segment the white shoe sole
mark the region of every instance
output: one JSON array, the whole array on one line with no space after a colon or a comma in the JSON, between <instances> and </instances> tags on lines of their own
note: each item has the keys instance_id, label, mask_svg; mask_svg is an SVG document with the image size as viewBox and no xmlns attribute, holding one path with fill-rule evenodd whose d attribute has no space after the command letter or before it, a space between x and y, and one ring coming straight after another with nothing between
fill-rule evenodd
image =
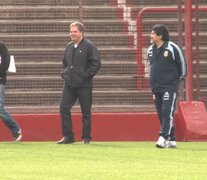
<instances>
[{"instance_id":1,"label":"white shoe sole","mask_svg":"<svg viewBox=\"0 0 207 180\"><path fill-rule=\"evenodd\" d=\"M156 144L156 147L159 148L166 148L166 140L162 137L160 136Z\"/></svg>"},{"instance_id":2,"label":"white shoe sole","mask_svg":"<svg viewBox=\"0 0 207 180\"><path fill-rule=\"evenodd\" d=\"M161 148L162 149L167 147L159 144L156 144L157 149L158 148Z\"/></svg>"},{"instance_id":3,"label":"white shoe sole","mask_svg":"<svg viewBox=\"0 0 207 180\"><path fill-rule=\"evenodd\" d=\"M18 138L13 141L16 142L17 142L21 140L22 136L22 134L20 134Z\"/></svg>"}]
</instances>

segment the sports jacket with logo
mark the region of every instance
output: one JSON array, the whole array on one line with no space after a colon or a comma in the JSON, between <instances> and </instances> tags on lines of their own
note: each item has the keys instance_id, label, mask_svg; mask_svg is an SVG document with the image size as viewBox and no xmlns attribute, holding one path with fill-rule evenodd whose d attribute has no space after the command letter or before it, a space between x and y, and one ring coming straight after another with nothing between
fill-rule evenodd
<instances>
[{"instance_id":1,"label":"sports jacket with logo","mask_svg":"<svg viewBox=\"0 0 207 180\"><path fill-rule=\"evenodd\" d=\"M179 81L186 76L187 71L186 66L186 61L182 52L180 48L174 43L170 41L166 41L160 48L157 48L155 44L151 45L148 50L147 53L148 58L150 63L150 83L153 92L173 92L177 91L178 87Z\"/></svg>"}]
</instances>

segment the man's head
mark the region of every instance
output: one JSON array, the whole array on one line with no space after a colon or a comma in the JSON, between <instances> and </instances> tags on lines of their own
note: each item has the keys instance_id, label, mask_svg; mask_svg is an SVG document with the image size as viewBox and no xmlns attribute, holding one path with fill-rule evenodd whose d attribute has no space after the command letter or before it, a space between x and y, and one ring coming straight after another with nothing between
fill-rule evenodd
<instances>
[{"instance_id":1,"label":"man's head","mask_svg":"<svg viewBox=\"0 0 207 180\"><path fill-rule=\"evenodd\" d=\"M160 41L163 42L169 41L169 33L168 29L165 25L159 24L155 24L157 25L153 26L150 36L151 40L151 43L155 43L156 44L160 42Z\"/></svg>"},{"instance_id":2,"label":"man's head","mask_svg":"<svg viewBox=\"0 0 207 180\"><path fill-rule=\"evenodd\" d=\"M74 22L70 24L70 36L72 41L76 44L77 44L81 41L84 36L84 25L80 22Z\"/></svg>"}]
</instances>

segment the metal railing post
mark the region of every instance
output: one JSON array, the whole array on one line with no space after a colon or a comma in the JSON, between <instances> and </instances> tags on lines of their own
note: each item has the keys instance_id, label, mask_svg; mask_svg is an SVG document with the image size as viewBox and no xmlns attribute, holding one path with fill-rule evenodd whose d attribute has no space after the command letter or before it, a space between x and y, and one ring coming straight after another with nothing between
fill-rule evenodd
<instances>
[{"instance_id":1,"label":"metal railing post","mask_svg":"<svg viewBox=\"0 0 207 180\"><path fill-rule=\"evenodd\" d=\"M179 47L182 48L183 46L183 33L182 35L183 31L183 7L182 9L183 2L182 0L178 0L178 39ZM184 84L183 80L180 84L179 89L180 95L179 93L179 98L180 100L184 100L185 99L184 86L185 82Z\"/></svg>"},{"instance_id":2,"label":"metal railing post","mask_svg":"<svg viewBox=\"0 0 207 180\"><path fill-rule=\"evenodd\" d=\"M185 2L185 38L185 46L186 50L185 51L185 55L187 63L188 70L187 74L186 83L186 100L188 101L192 101L193 99L193 68L192 55L193 57L192 48L192 1L190 0L186 1Z\"/></svg>"},{"instance_id":3,"label":"metal railing post","mask_svg":"<svg viewBox=\"0 0 207 180\"><path fill-rule=\"evenodd\" d=\"M196 99L199 99L200 93L200 78L199 74L200 70L199 55L200 51L199 53L199 43L200 45L199 38L199 13L198 14L199 9L198 4L199 4L199 0L195 0L195 23L196 39L196 50L195 54L196 52L195 58L196 56Z\"/></svg>"}]
</instances>

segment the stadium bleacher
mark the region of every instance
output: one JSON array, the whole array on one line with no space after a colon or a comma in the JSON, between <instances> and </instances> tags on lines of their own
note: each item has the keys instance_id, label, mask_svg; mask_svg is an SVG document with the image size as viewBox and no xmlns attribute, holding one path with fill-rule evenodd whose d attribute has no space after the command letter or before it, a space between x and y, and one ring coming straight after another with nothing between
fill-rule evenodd
<instances>
[{"instance_id":1,"label":"stadium bleacher","mask_svg":"<svg viewBox=\"0 0 207 180\"><path fill-rule=\"evenodd\" d=\"M0 40L6 43L12 55L14 55L17 67L17 74L8 74L8 79L6 95L6 104L11 113L57 113L60 99L63 82L60 77L61 66L61 62L65 45L70 41L69 36L69 23L80 18L79 11L79 1L75 0L39 0L35 1L31 0L1 0L0 25ZM93 112L126 112L149 111L155 111L151 96L150 90L146 85L146 89L137 90L136 41L136 16L138 12L142 7L153 6L177 6L177 0L157 1L147 1L141 0L137 2L130 0L123 1L107 0L102 0L96 1L92 0L82 1L82 11L83 15L82 19L86 27L86 37L90 39L96 43L102 59L102 68L94 80ZM200 41L201 45L200 54L200 81L201 89L199 98L204 100L207 96L207 72L206 49L207 45L205 40L206 34L205 22L202 17L200 25L201 36ZM151 28L155 23L160 22L167 24L172 31L177 31L177 23L174 19L176 14L169 14L166 22L166 16L159 15L147 15L144 27L145 45L147 45L149 33ZM177 41L177 34L173 32L172 39ZM79 111L78 105L73 108L73 111ZM127 14L126 9L130 10L131 14ZM199 1L203 4L207 4L205 1ZM206 13L202 13L203 16L206 17Z\"/></svg>"}]
</instances>

